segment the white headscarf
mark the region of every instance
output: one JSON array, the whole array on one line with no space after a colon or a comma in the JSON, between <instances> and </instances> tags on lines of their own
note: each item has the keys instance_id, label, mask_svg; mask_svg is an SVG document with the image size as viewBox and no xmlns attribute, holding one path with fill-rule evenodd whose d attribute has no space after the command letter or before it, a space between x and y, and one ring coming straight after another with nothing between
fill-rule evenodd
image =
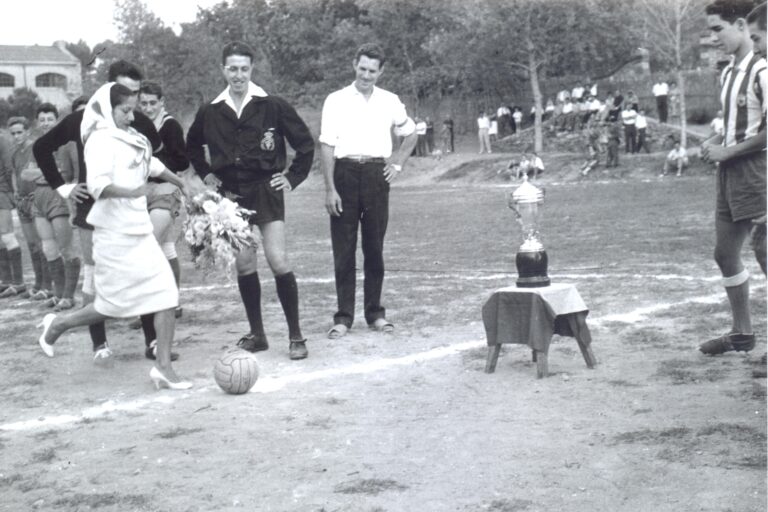
<instances>
[{"instance_id":1,"label":"white headscarf","mask_svg":"<svg viewBox=\"0 0 768 512\"><path fill-rule=\"evenodd\" d=\"M138 157L149 160L152 154L151 147L148 140L141 134L133 128L121 129L116 126L112 113L113 109L111 104L110 95L111 89L116 83L110 82L101 86L90 99L86 106L80 128L81 137L84 144L93 133L98 130L107 130L110 136L143 150Z\"/></svg>"}]
</instances>

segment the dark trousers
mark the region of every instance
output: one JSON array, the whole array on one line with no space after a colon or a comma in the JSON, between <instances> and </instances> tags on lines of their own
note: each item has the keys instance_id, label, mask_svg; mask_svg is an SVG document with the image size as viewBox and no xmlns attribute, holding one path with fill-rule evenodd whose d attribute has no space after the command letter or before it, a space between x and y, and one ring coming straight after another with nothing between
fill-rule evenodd
<instances>
[{"instance_id":1,"label":"dark trousers","mask_svg":"<svg viewBox=\"0 0 768 512\"><path fill-rule=\"evenodd\" d=\"M624 125L625 145L625 151L628 153L635 153L637 144L637 132L636 128L634 124L630 125Z\"/></svg>"},{"instance_id":2,"label":"dark trousers","mask_svg":"<svg viewBox=\"0 0 768 512\"><path fill-rule=\"evenodd\" d=\"M351 327L354 319L356 279L356 259L358 226L360 226L362 251L364 260L364 312L367 323L372 324L377 318L385 318L385 310L380 303L384 275L383 244L388 222L388 207L389 185L383 175L383 163L351 163L338 159L335 164L334 183L342 202L342 212L339 217L331 216L330 221L338 310L334 317L334 323Z\"/></svg>"},{"instance_id":3,"label":"dark trousers","mask_svg":"<svg viewBox=\"0 0 768 512\"><path fill-rule=\"evenodd\" d=\"M615 167L619 165L619 140L613 140L609 142L607 148L607 158L606 167Z\"/></svg>"},{"instance_id":4,"label":"dark trousers","mask_svg":"<svg viewBox=\"0 0 768 512\"><path fill-rule=\"evenodd\" d=\"M637 136L636 152L640 152L643 149L645 149L646 153L651 153L646 143L646 128L641 128L637 130Z\"/></svg>"},{"instance_id":5,"label":"dark trousers","mask_svg":"<svg viewBox=\"0 0 768 512\"><path fill-rule=\"evenodd\" d=\"M665 123L667 122L668 114L668 97L665 95L661 96L656 96L656 100L658 116L660 122Z\"/></svg>"}]
</instances>

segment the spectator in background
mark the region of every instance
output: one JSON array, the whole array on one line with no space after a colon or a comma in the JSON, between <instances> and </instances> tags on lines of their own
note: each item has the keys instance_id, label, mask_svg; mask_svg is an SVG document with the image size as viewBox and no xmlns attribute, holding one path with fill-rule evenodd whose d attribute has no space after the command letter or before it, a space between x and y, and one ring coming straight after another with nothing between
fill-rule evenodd
<instances>
[{"instance_id":1,"label":"spectator in background","mask_svg":"<svg viewBox=\"0 0 768 512\"><path fill-rule=\"evenodd\" d=\"M638 96L633 92L635 91L629 91L627 95L626 102L629 106L631 108L637 112L638 110L639 112L639 100Z\"/></svg>"},{"instance_id":2,"label":"spectator in background","mask_svg":"<svg viewBox=\"0 0 768 512\"><path fill-rule=\"evenodd\" d=\"M488 134L491 141L494 142L498 140L498 121L495 115L490 116L490 125Z\"/></svg>"},{"instance_id":3,"label":"spectator in background","mask_svg":"<svg viewBox=\"0 0 768 512\"><path fill-rule=\"evenodd\" d=\"M621 138L621 129L618 121L608 123L607 144L607 157L606 166L607 168L618 167L619 163L619 149Z\"/></svg>"},{"instance_id":4,"label":"spectator in background","mask_svg":"<svg viewBox=\"0 0 768 512\"><path fill-rule=\"evenodd\" d=\"M669 86L665 81L661 80L653 85L652 92L655 98L659 122L666 123L668 116L668 100Z\"/></svg>"},{"instance_id":5,"label":"spectator in background","mask_svg":"<svg viewBox=\"0 0 768 512\"><path fill-rule=\"evenodd\" d=\"M497 110L496 114L498 123L499 135L500 137L504 137L511 122L511 111L507 106L501 105ZM514 131L511 132L514 133Z\"/></svg>"},{"instance_id":6,"label":"spectator in background","mask_svg":"<svg viewBox=\"0 0 768 512\"><path fill-rule=\"evenodd\" d=\"M618 121L621 115L623 102L623 97L618 90L613 95L606 100L606 104L608 107L607 121L612 123Z\"/></svg>"},{"instance_id":7,"label":"spectator in background","mask_svg":"<svg viewBox=\"0 0 768 512\"><path fill-rule=\"evenodd\" d=\"M554 102L550 99L548 99L546 103L545 109L543 115L543 120L545 120L551 118L554 114L555 110L555 106Z\"/></svg>"},{"instance_id":8,"label":"spectator in background","mask_svg":"<svg viewBox=\"0 0 768 512\"><path fill-rule=\"evenodd\" d=\"M416 156L421 157L426 156L427 154L426 136L427 130L427 123L421 118L417 116L416 120L416 129L415 127L417 137L416 152Z\"/></svg>"},{"instance_id":9,"label":"spectator in background","mask_svg":"<svg viewBox=\"0 0 768 512\"><path fill-rule=\"evenodd\" d=\"M514 128L515 132L518 130L522 130L523 114L521 108L516 106L513 110L512 117L512 121Z\"/></svg>"},{"instance_id":10,"label":"spectator in background","mask_svg":"<svg viewBox=\"0 0 768 512\"><path fill-rule=\"evenodd\" d=\"M600 143L601 137L601 128L599 123L593 119L587 125L588 132L587 137L587 145L588 157L581 169L582 176L587 176L588 174L599 162L600 155L603 151Z\"/></svg>"},{"instance_id":11,"label":"spectator in background","mask_svg":"<svg viewBox=\"0 0 768 512\"><path fill-rule=\"evenodd\" d=\"M645 115L645 111L641 109L636 116L636 120L635 124L637 132L637 142L635 150L639 153L643 149L645 149L646 153L650 153L650 150L647 144L646 138L647 134L647 119Z\"/></svg>"},{"instance_id":12,"label":"spectator in background","mask_svg":"<svg viewBox=\"0 0 768 512\"><path fill-rule=\"evenodd\" d=\"M490 125L490 120L486 112L482 110L477 120L479 147L479 154L486 152L490 154L491 152L491 147L489 135Z\"/></svg>"},{"instance_id":13,"label":"spectator in background","mask_svg":"<svg viewBox=\"0 0 768 512\"><path fill-rule=\"evenodd\" d=\"M637 112L629 106L628 102L621 114L621 117L624 130L625 144L625 153L636 153L637 137L636 120L637 116Z\"/></svg>"},{"instance_id":14,"label":"spectator in background","mask_svg":"<svg viewBox=\"0 0 768 512\"><path fill-rule=\"evenodd\" d=\"M572 89L571 94L571 98L573 102L577 102L581 101L585 91L584 87L580 85L577 85Z\"/></svg>"},{"instance_id":15,"label":"spectator in background","mask_svg":"<svg viewBox=\"0 0 768 512\"><path fill-rule=\"evenodd\" d=\"M454 143L454 123L451 117L444 120L444 125L448 132L448 136L450 141L450 145L449 145L451 153L455 152Z\"/></svg>"},{"instance_id":16,"label":"spectator in background","mask_svg":"<svg viewBox=\"0 0 768 512\"><path fill-rule=\"evenodd\" d=\"M560 118L561 120L559 128L560 131L573 131L573 122L575 115L574 110L574 106L570 97L567 97L565 101L562 108L562 115Z\"/></svg>"},{"instance_id":17,"label":"spectator in background","mask_svg":"<svg viewBox=\"0 0 768 512\"><path fill-rule=\"evenodd\" d=\"M674 148L667 154L661 176L666 176L672 168L676 168L677 170L676 176L682 176L682 169L687 166L689 162L686 149L681 146L679 141L675 141Z\"/></svg>"},{"instance_id":18,"label":"spectator in background","mask_svg":"<svg viewBox=\"0 0 768 512\"><path fill-rule=\"evenodd\" d=\"M444 154L453 153L452 136L452 122L449 118L443 121L442 126L440 133L441 145L441 149Z\"/></svg>"},{"instance_id":19,"label":"spectator in background","mask_svg":"<svg viewBox=\"0 0 768 512\"><path fill-rule=\"evenodd\" d=\"M426 147L428 155L432 155L434 151L435 147L434 136L434 124L428 115L425 119L426 127Z\"/></svg>"},{"instance_id":20,"label":"spectator in background","mask_svg":"<svg viewBox=\"0 0 768 512\"><path fill-rule=\"evenodd\" d=\"M717 113L715 118L711 121L710 126L712 130L711 136L712 135L724 136L724 130L723 111L719 110Z\"/></svg>"}]
</instances>

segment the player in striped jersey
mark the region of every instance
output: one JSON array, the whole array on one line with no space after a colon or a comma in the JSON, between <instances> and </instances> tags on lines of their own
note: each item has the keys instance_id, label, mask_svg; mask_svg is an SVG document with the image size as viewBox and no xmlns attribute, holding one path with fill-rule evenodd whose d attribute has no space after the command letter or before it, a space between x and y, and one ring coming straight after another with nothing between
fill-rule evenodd
<instances>
[{"instance_id":1,"label":"player in striped jersey","mask_svg":"<svg viewBox=\"0 0 768 512\"><path fill-rule=\"evenodd\" d=\"M754 53L746 18L754 6L751 0L717 0L706 7L708 26L722 49L732 57L732 61L723 71L721 78L721 101L724 113L724 136L716 135L702 145L702 157L718 164L717 180L716 233L715 259L723 275L723 281L731 308L733 323L731 331L700 346L702 353L715 355L730 351L748 351L755 347L755 337L752 328L749 307L749 275L743 264L740 254L744 242L750 235L754 220L766 215L766 106L765 95L768 91L766 60Z\"/></svg>"}]
</instances>

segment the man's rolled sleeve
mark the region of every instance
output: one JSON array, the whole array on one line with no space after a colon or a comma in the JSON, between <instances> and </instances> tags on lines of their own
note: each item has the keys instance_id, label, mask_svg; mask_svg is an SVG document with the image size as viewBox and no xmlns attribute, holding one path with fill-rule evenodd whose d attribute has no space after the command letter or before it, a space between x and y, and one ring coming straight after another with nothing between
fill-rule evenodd
<instances>
[{"instance_id":1,"label":"man's rolled sleeve","mask_svg":"<svg viewBox=\"0 0 768 512\"><path fill-rule=\"evenodd\" d=\"M398 136L404 137L410 135L415 132L415 122L407 115L406 108L399 100L393 115L394 132Z\"/></svg>"}]
</instances>

